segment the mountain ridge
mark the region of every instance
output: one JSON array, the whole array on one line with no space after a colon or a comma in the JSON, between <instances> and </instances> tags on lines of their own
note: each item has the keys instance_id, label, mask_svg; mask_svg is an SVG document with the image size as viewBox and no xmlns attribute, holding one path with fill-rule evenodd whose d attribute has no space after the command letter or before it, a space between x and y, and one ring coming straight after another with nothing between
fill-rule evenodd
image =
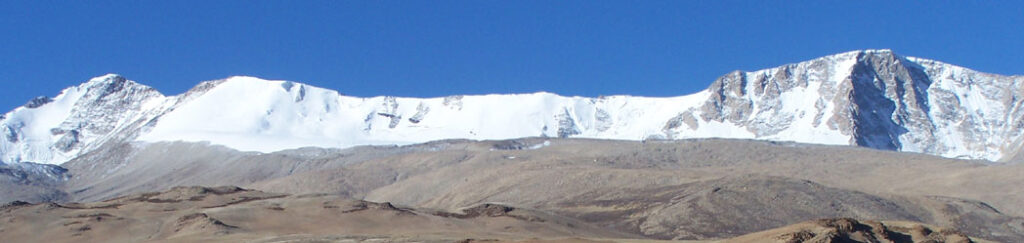
<instances>
[{"instance_id":1,"label":"mountain ridge","mask_svg":"<svg viewBox=\"0 0 1024 243\"><path fill-rule=\"evenodd\" d=\"M344 96L338 92L301 83L242 76L203 82L182 94L170 96L115 74L102 75L78 86L68 88L55 98L37 99L0 117L0 154L3 162L33 162L58 164L110 142L204 141L246 151L270 152L307 146L340 148L362 145L407 144L443 139L503 139L537 136L638 140L716 137L859 146L887 150L925 153L948 157L1002 161L1016 157L1024 139L1020 128L1024 127L1024 93L1021 89L1024 77L989 74L933 60L900 56L888 49L852 51L756 71L733 71L712 82L707 89L688 95L669 97L649 97L622 95L596 97L562 96L552 93L466 95L426 98Z\"/></svg>"}]
</instances>

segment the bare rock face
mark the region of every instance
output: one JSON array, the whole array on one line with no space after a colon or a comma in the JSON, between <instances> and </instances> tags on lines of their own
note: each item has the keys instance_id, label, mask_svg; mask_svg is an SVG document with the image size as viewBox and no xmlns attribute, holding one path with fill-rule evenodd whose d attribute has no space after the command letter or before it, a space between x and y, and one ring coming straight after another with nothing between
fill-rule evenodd
<instances>
[{"instance_id":1,"label":"bare rock face","mask_svg":"<svg viewBox=\"0 0 1024 243\"><path fill-rule=\"evenodd\" d=\"M857 145L881 149L896 150L902 148L902 140L908 140L923 144L934 144L934 140L926 97L926 93L931 81L918 66L907 66L910 62L889 52L861 54L853 68L853 73L849 78L848 91L849 95L838 101L853 109L842 110L837 113L837 119L852 120L852 132ZM909 133L913 129L917 131Z\"/></svg>"},{"instance_id":2,"label":"bare rock face","mask_svg":"<svg viewBox=\"0 0 1024 243\"><path fill-rule=\"evenodd\" d=\"M441 103L445 106L455 110L461 110L463 106L462 98L463 100L464 96L460 95L453 95L455 96L450 96L444 97L443 103Z\"/></svg>"},{"instance_id":3,"label":"bare rock face","mask_svg":"<svg viewBox=\"0 0 1024 243\"><path fill-rule=\"evenodd\" d=\"M795 64L753 72L733 72L719 78L708 88L709 98L698 110L703 121L725 122L744 127L757 137L774 138L789 129L823 127L850 137L850 144L871 148L928 153L950 157L997 160L1007 158L1007 154L1019 151L1024 119L1021 109L1024 78L1017 76L1002 76L986 74L934 61L900 56L888 50L870 50L832 56ZM682 115L667 121L665 129L678 129ZM964 140L947 139L950 135Z\"/></svg>"},{"instance_id":4,"label":"bare rock face","mask_svg":"<svg viewBox=\"0 0 1024 243\"><path fill-rule=\"evenodd\" d=\"M51 98L44 96L40 96L35 98L34 98L24 105L24 107L31 109L37 108L53 101Z\"/></svg>"},{"instance_id":5,"label":"bare rock face","mask_svg":"<svg viewBox=\"0 0 1024 243\"><path fill-rule=\"evenodd\" d=\"M148 101L164 98L162 94L150 87L128 80L121 76L112 74L95 78L78 86L68 88L57 98L38 97L27 103L24 108L36 110L50 109L43 112L44 116L61 116L62 120L54 127L46 127L52 137L42 137L38 134L33 135L25 130L34 125L20 117L0 122L6 138L0 149L3 161L10 162L33 162L50 163L68 159L98 147L101 143L114 140L123 141L133 139L149 120L166 110L158 109L146 110L143 104ZM54 110L67 109L65 114L56 114ZM33 136L29 140L24 136Z\"/></svg>"},{"instance_id":6,"label":"bare rock face","mask_svg":"<svg viewBox=\"0 0 1024 243\"><path fill-rule=\"evenodd\" d=\"M746 86L748 81L745 73L739 71L735 71L716 80L708 89L712 94L702 108L702 118L706 121L712 120L721 121L728 121L734 123L741 123L747 120L752 113L753 105L753 100L744 98L747 94Z\"/></svg>"},{"instance_id":7,"label":"bare rock face","mask_svg":"<svg viewBox=\"0 0 1024 243\"><path fill-rule=\"evenodd\" d=\"M430 107L425 105L424 103L420 103L417 107L417 111L413 116L409 118L409 121L415 124L421 122L429 112L430 111Z\"/></svg>"},{"instance_id":8,"label":"bare rock face","mask_svg":"<svg viewBox=\"0 0 1024 243\"><path fill-rule=\"evenodd\" d=\"M558 122L557 137L562 138L566 138L571 136L580 134L581 133L568 109L565 109L563 113L556 115L556 119Z\"/></svg>"},{"instance_id":9,"label":"bare rock face","mask_svg":"<svg viewBox=\"0 0 1024 243\"><path fill-rule=\"evenodd\" d=\"M395 128L401 121L402 116L397 111L399 104L394 97L387 97L382 105L382 111L379 111L378 114L389 119L388 128Z\"/></svg>"},{"instance_id":10,"label":"bare rock face","mask_svg":"<svg viewBox=\"0 0 1024 243\"><path fill-rule=\"evenodd\" d=\"M113 131L121 120L133 115L131 111L139 111L143 102L154 97L163 97L160 93L154 89L125 79L123 76L111 76L100 82L89 83L83 88L87 91L76 103L71 116L59 127L66 130L80 129L84 132L95 134L105 134Z\"/></svg>"},{"instance_id":11,"label":"bare rock face","mask_svg":"<svg viewBox=\"0 0 1024 243\"><path fill-rule=\"evenodd\" d=\"M34 202L57 201L66 200L69 194L59 189L61 184L70 178L71 176L67 169L59 166L24 162L20 163L4 164L0 163L0 202L9 202L15 200Z\"/></svg>"},{"instance_id":12,"label":"bare rock face","mask_svg":"<svg viewBox=\"0 0 1024 243\"><path fill-rule=\"evenodd\" d=\"M17 133L16 129L10 126L6 125L0 125L0 127L2 127L3 134L6 140L11 143L15 143L19 141L18 133Z\"/></svg>"},{"instance_id":13,"label":"bare rock face","mask_svg":"<svg viewBox=\"0 0 1024 243\"><path fill-rule=\"evenodd\" d=\"M54 144L54 148L62 152L69 152L74 149L78 146L80 141L79 138L80 133L76 130L69 130L71 131L64 132L62 137Z\"/></svg>"},{"instance_id":14,"label":"bare rock face","mask_svg":"<svg viewBox=\"0 0 1024 243\"><path fill-rule=\"evenodd\" d=\"M596 108L595 111L594 118L595 122L594 129L601 132L606 131L615 125L615 121L611 116L606 110L600 108Z\"/></svg>"}]
</instances>

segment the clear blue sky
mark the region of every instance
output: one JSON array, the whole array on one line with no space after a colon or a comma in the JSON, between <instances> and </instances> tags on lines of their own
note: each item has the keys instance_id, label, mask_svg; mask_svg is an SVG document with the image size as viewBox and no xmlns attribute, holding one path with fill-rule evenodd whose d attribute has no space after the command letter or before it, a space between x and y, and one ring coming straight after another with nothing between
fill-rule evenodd
<instances>
[{"instance_id":1,"label":"clear blue sky","mask_svg":"<svg viewBox=\"0 0 1024 243\"><path fill-rule=\"evenodd\" d=\"M935 59L987 72L1024 75L1024 1L114 1L0 1L0 110L7 111L38 95L54 96L62 89L106 73L118 73L172 95L181 93L199 82L239 75L299 81L357 96L389 95L427 97L460 94L509 93L546 91L567 95L593 96L615 94L650 96L674 96L697 92L719 76L732 70L755 70L851 50L889 48L901 54Z\"/></svg>"}]
</instances>

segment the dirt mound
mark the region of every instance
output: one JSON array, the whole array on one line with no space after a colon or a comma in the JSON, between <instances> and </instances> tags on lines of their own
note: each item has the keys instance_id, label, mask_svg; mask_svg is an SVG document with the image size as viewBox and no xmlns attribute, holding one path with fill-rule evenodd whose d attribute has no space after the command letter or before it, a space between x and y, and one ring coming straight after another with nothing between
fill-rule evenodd
<instances>
[{"instance_id":1,"label":"dirt mound","mask_svg":"<svg viewBox=\"0 0 1024 243\"><path fill-rule=\"evenodd\" d=\"M0 206L0 210L12 209L15 208L23 206L31 205L31 203L16 200L11 202L5 203L1 205Z\"/></svg>"},{"instance_id":2,"label":"dirt mound","mask_svg":"<svg viewBox=\"0 0 1024 243\"><path fill-rule=\"evenodd\" d=\"M513 207L497 204L487 203L483 203L478 205L461 209L461 213L439 212L434 213L435 215L445 217L450 217L464 219L483 217L508 217L522 220L539 222L543 222L544 219L533 212L521 212L524 210L520 210Z\"/></svg>"},{"instance_id":3,"label":"dirt mound","mask_svg":"<svg viewBox=\"0 0 1024 243\"><path fill-rule=\"evenodd\" d=\"M155 193L142 193L130 198L131 200L149 202L159 203L189 201L200 201L209 195L223 195L249 191L248 190L233 186L210 187L190 186L184 186L180 187L175 187L163 192Z\"/></svg>"},{"instance_id":4,"label":"dirt mound","mask_svg":"<svg viewBox=\"0 0 1024 243\"><path fill-rule=\"evenodd\" d=\"M342 210L342 213L346 213L359 212L369 210L375 210L392 212L400 214L415 214L409 209L405 209L397 207L392 204L388 202L384 202L380 203L363 201L362 200L351 203L349 203L346 208ZM336 206L330 206L325 204L324 207L327 208L339 208Z\"/></svg>"},{"instance_id":5,"label":"dirt mound","mask_svg":"<svg viewBox=\"0 0 1024 243\"><path fill-rule=\"evenodd\" d=\"M463 209L464 217L468 218L481 216L494 217L506 216L516 208L502 205L486 203L480 205L473 207Z\"/></svg>"},{"instance_id":6,"label":"dirt mound","mask_svg":"<svg viewBox=\"0 0 1024 243\"><path fill-rule=\"evenodd\" d=\"M211 217L205 213L192 213L179 217L176 221L171 230L175 233L175 236L195 234L210 234L219 235L228 234L238 229L238 227L226 224L219 220Z\"/></svg>"}]
</instances>

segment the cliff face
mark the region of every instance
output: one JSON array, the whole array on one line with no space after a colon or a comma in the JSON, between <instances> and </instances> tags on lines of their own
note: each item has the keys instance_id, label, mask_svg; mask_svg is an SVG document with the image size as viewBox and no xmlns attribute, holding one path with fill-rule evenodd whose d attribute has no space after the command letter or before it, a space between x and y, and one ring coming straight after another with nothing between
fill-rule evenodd
<instances>
[{"instance_id":1,"label":"cliff face","mask_svg":"<svg viewBox=\"0 0 1024 243\"><path fill-rule=\"evenodd\" d=\"M992 75L934 61L899 56L887 50L846 53L776 68L752 72L734 72L720 78L709 87L710 97L698 111L705 121L727 122L744 127L759 138L764 137L781 140L797 140L801 136L786 132L791 129L833 131L839 133L826 136L850 139L847 144L880 149L927 153L950 157L977 159L1000 160L1019 149L1023 121L1020 107L1022 94L1022 77Z\"/></svg>"}]
</instances>

